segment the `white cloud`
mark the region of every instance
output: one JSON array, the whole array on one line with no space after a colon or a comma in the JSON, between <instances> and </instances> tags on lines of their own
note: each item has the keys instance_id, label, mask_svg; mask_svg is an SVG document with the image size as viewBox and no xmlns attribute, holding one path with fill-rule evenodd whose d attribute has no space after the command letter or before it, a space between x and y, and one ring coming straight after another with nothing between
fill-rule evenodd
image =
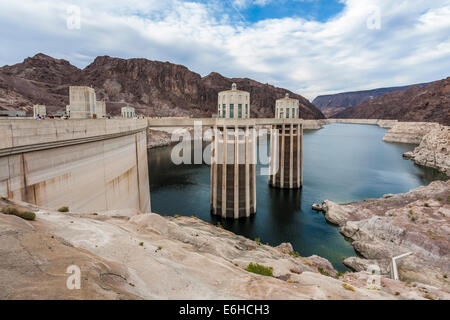
<instances>
[{"instance_id":1,"label":"white cloud","mask_svg":"<svg viewBox=\"0 0 450 320\"><path fill-rule=\"evenodd\" d=\"M249 77L262 82L267 82L290 89L311 99L320 94L406 84L435 80L449 76L450 66L450 0L411 0L407 1L373 0L345 0L345 9L337 16L325 22L296 18L270 19L251 24L235 17L238 13L223 14L223 4L219 1L200 2L166 1L121 1L117 0L103 1L98 0L60 1L31 0L13 1L0 0L0 32L2 43L0 50L0 64L12 64L38 52L43 52L59 58L65 58L82 68L98 55L109 55L127 58L140 57L182 64L203 75L216 71L230 77ZM81 7L81 30L68 30L66 26L67 8L71 3ZM381 29L367 29L367 20L373 12L374 5L380 10ZM250 5L266 5L270 0L231 0L237 9Z\"/></svg>"}]
</instances>

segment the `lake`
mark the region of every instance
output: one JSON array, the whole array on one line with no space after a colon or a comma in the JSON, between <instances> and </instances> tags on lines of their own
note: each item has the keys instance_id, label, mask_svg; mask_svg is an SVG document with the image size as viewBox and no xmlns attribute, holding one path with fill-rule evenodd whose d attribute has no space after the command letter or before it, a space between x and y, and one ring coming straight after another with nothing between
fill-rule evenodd
<instances>
[{"instance_id":1,"label":"lake","mask_svg":"<svg viewBox=\"0 0 450 320\"><path fill-rule=\"evenodd\" d=\"M283 242L290 242L296 251L302 256L318 255L329 260L338 271L348 270L342 263L343 258L356 255L352 245L340 235L338 227L331 225L325 221L323 214L311 210L312 203L320 203L326 199L341 203L381 197L388 193L403 193L420 186L425 185L436 179L441 178L437 171L416 166L413 162L402 158L402 153L414 149L414 145L382 142L382 138L387 130L374 125L342 124L330 124L319 130L304 131L304 149L303 190L282 190L269 187L266 176L261 176L257 167L257 214L249 219L237 220L226 220L210 215L210 167L206 165L174 165L171 160L171 151L173 146L148 150L148 155L152 211L160 214L194 216L214 224L220 221L225 229L252 239L260 238L261 242L276 246Z\"/></svg>"}]
</instances>

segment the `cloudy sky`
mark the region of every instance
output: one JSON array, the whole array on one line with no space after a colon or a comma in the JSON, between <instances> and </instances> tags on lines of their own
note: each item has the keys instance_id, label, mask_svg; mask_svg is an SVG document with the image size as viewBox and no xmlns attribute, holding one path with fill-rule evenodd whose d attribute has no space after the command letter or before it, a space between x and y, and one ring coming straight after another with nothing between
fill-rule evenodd
<instances>
[{"instance_id":1,"label":"cloudy sky","mask_svg":"<svg viewBox=\"0 0 450 320\"><path fill-rule=\"evenodd\" d=\"M0 0L0 65L17 63L41 51L56 58L64 58L80 68L87 66L96 56L103 55L125 58L139 57L181 64L204 76L214 71L229 77L246 77L292 90L310 99L322 94L433 81L450 76L450 0L222 0L189 0L80 0L76 1L26 0Z\"/></svg>"}]
</instances>

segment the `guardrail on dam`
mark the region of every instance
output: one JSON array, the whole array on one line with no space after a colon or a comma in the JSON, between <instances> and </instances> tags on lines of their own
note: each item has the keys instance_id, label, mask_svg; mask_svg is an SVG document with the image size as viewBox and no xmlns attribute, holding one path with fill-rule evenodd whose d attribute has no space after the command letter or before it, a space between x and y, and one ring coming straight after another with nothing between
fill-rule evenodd
<instances>
[{"instance_id":1,"label":"guardrail on dam","mask_svg":"<svg viewBox=\"0 0 450 320\"><path fill-rule=\"evenodd\" d=\"M150 212L150 195L148 179L147 144L147 120L111 120L107 119L89 120L33 120L1 119L0 124L0 195L24 201L52 209L56 209L62 206L68 206L71 211L94 211L134 208L144 212Z\"/></svg>"}]
</instances>

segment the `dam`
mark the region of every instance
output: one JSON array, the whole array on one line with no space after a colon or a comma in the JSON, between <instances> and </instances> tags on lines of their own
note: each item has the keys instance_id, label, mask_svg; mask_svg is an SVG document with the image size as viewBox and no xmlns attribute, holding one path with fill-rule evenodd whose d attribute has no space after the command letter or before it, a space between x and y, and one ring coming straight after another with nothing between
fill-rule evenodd
<instances>
[{"instance_id":1,"label":"dam","mask_svg":"<svg viewBox=\"0 0 450 320\"><path fill-rule=\"evenodd\" d=\"M130 208L145 212L151 211L148 177L147 150L147 120L131 120L88 119L72 120L31 120L1 119L0 125L0 195L56 210L63 206L68 206L70 210L89 211L113 210Z\"/></svg>"},{"instance_id":2,"label":"dam","mask_svg":"<svg viewBox=\"0 0 450 320\"><path fill-rule=\"evenodd\" d=\"M72 211L94 211L115 210L131 208L144 212L151 212L147 150L147 127L192 127L196 121L201 121L204 127L212 127L219 131L232 133L232 139L214 140L216 145L221 145L223 162L215 161L211 167L211 195L210 200L211 212L225 218L235 218L248 217L256 212L256 136L250 137L250 128L270 127L277 132L285 126L297 128L297 132L301 133L303 124L301 119L220 119L216 118L200 119L180 118L156 119L82 119L60 120L0 119L0 136L4 137L0 142L0 196L27 202L55 210L66 205ZM287 187L300 187L301 167L301 135L296 138L295 161L292 157L294 148L287 152ZM283 153L273 151L272 159L285 158ZM238 128L244 128L246 133L242 137L238 133ZM217 155L221 148L217 147Z\"/></svg>"}]
</instances>

